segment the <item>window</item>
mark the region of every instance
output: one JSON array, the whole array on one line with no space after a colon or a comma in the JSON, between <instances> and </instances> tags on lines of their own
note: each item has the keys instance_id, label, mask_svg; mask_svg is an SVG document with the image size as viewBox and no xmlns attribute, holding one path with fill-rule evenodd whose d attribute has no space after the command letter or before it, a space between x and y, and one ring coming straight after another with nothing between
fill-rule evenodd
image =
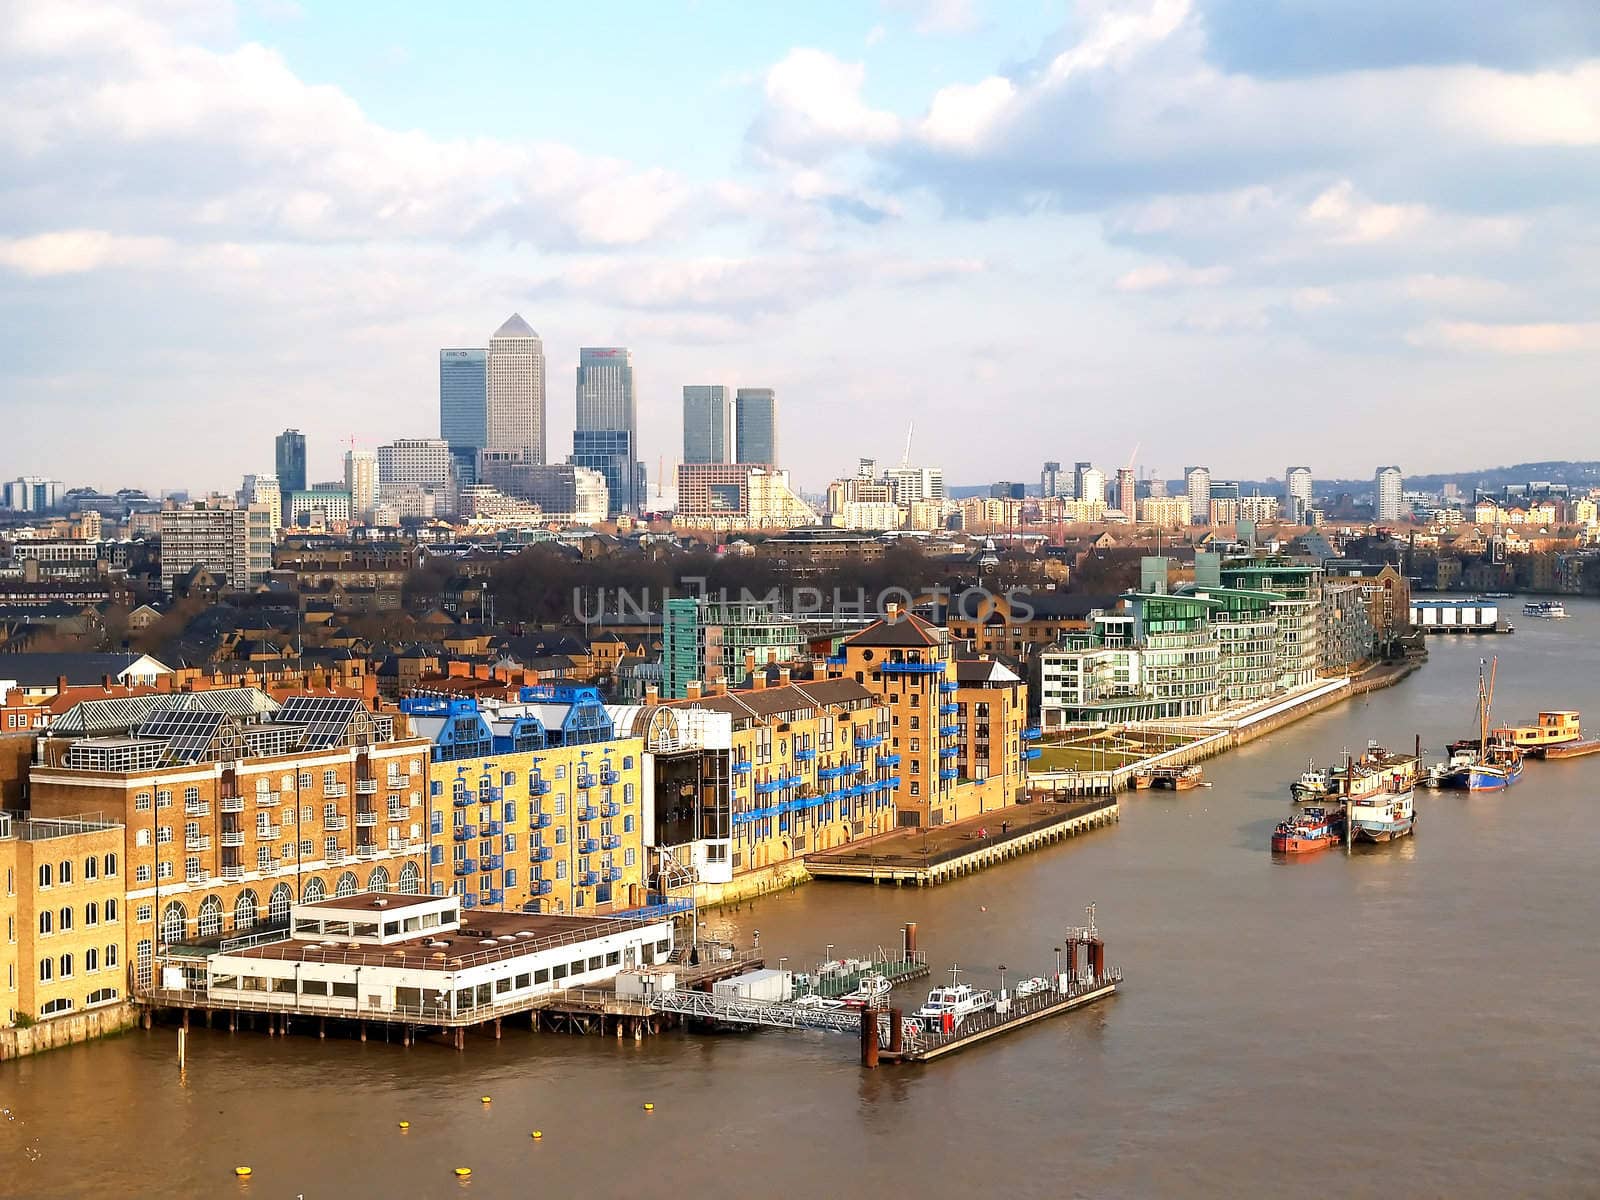
<instances>
[{"instance_id":1,"label":"window","mask_svg":"<svg viewBox=\"0 0 1600 1200\"><path fill-rule=\"evenodd\" d=\"M324 805L323 812L323 819L325 823L333 822L339 815L338 808L335 803L329 802Z\"/></svg>"},{"instance_id":2,"label":"window","mask_svg":"<svg viewBox=\"0 0 1600 1200\"><path fill-rule=\"evenodd\" d=\"M323 851L325 859L332 859L338 856L338 844L336 836L330 836L325 837Z\"/></svg>"},{"instance_id":3,"label":"window","mask_svg":"<svg viewBox=\"0 0 1600 1200\"><path fill-rule=\"evenodd\" d=\"M629 833L634 832L634 815L628 814L623 817L623 831Z\"/></svg>"},{"instance_id":4,"label":"window","mask_svg":"<svg viewBox=\"0 0 1600 1200\"><path fill-rule=\"evenodd\" d=\"M565 827L557 827L555 831L555 841L557 845L562 845L566 843L567 839L567 832Z\"/></svg>"},{"instance_id":5,"label":"window","mask_svg":"<svg viewBox=\"0 0 1600 1200\"><path fill-rule=\"evenodd\" d=\"M84 953L84 967L86 973L91 973L99 970L99 952L96 948L90 947Z\"/></svg>"},{"instance_id":6,"label":"window","mask_svg":"<svg viewBox=\"0 0 1600 1200\"><path fill-rule=\"evenodd\" d=\"M41 982L48 982L52 980L54 976L54 964L52 959L45 958L40 960L39 965L39 978Z\"/></svg>"},{"instance_id":7,"label":"window","mask_svg":"<svg viewBox=\"0 0 1600 1200\"><path fill-rule=\"evenodd\" d=\"M554 815L558 816L562 816L566 815L566 798L565 794L558 794L554 800Z\"/></svg>"},{"instance_id":8,"label":"window","mask_svg":"<svg viewBox=\"0 0 1600 1200\"><path fill-rule=\"evenodd\" d=\"M54 924L54 915L52 911L48 910L40 911L39 918L39 931L41 935L48 935L53 932Z\"/></svg>"},{"instance_id":9,"label":"window","mask_svg":"<svg viewBox=\"0 0 1600 1200\"><path fill-rule=\"evenodd\" d=\"M150 792L141 792L136 794L135 801L135 807L136 811L150 811L152 804L152 798Z\"/></svg>"},{"instance_id":10,"label":"window","mask_svg":"<svg viewBox=\"0 0 1600 1200\"><path fill-rule=\"evenodd\" d=\"M258 846L257 853L257 871L264 871L270 870L273 864L272 846Z\"/></svg>"},{"instance_id":11,"label":"window","mask_svg":"<svg viewBox=\"0 0 1600 1200\"><path fill-rule=\"evenodd\" d=\"M119 957L119 950L117 944L109 944L105 947L104 960L105 966L109 968L117 966Z\"/></svg>"},{"instance_id":12,"label":"window","mask_svg":"<svg viewBox=\"0 0 1600 1200\"><path fill-rule=\"evenodd\" d=\"M624 865L628 867L633 867L636 863L636 852L634 848L630 847L624 851Z\"/></svg>"},{"instance_id":13,"label":"window","mask_svg":"<svg viewBox=\"0 0 1600 1200\"><path fill-rule=\"evenodd\" d=\"M104 902L103 909L103 916L104 922L108 924L117 922L119 916L118 901L114 898L109 898Z\"/></svg>"},{"instance_id":14,"label":"window","mask_svg":"<svg viewBox=\"0 0 1600 1200\"><path fill-rule=\"evenodd\" d=\"M567 876L567 864L565 860L561 860L556 863L556 878L563 881Z\"/></svg>"},{"instance_id":15,"label":"window","mask_svg":"<svg viewBox=\"0 0 1600 1200\"><path fill-rule=\"evenodd\" d=\"M185 862L185 869L186 879L194 880L204 878L205 874L202 869L199 856L187 856Z\"/></svg>"},{"instance_id":16,"label":"window","mask_svg":"<svg viewBox=\"0 0 1600 1200\"><path fill-rule=\"evenodd\" d=\"M85 905L84 922L85 926L92 926L99 923L99 911L97 903L91 901Z\"/></svg>"},{"instance_id":17,"label":"window","mask_svg":"<svg viewBox=\"0 0 1600 1200\"><path fill-rule=\"evenodd\" d=\"M504 886L507 888L515 887L517 883L517 872L513 867L505 870Z\"/></svg>"},{"instance_id":18,"label":"window","mask_svg":"<svg viewBox=\"0 0 1600 1200\"><path fill-rule=\"evenodd\" d=\"M46 863L38 867L39 885L42 889L52 886L53 870L50 864Z\"/></svg>"},{"instance_id":19,"label":"window","mask_svg":"<svg viewBox=\"0 0 1600 1200\"><path fill-rule=\"evenodd\" d=\"M311 839L301 840L299 847L299 854L301 858L309 860L313 852L313 843Z\"/></svg>"},{"instance_id":20,"label":"window","mask_svg":"<svg viewBox=\"0 0 1600 1200\"><path fill-rule=\"evenodd\" d=\"M156 840L158 844L170 844L173 840L173 828L168 825L158 826Z\"/></svg>"},{"instance_id":21,"label":"window","mask_svg":"<svg viewBox=\"0 0 1600 1200\"><path fill-rule=\"evenodd\" d=\"M162 881L171 879L173 874L173 864L169 862L160 862L157 866L157 877L158 881Z\"/></svg>"},{"instance_id":22,"label":"window","mask_svg":"<svg viewBox=\"0 0 1600 1200\"><path fill-rule=\"evenodd\" d=\"M515 852L517 848L517 835L514 833L508 833L504 835L504 851L507 853Z\"/></svg>"},{"instance_id":23,"label":"window","mask_svg":"<svg viewBox=\"0 0 1600 1200\"><path fill-rule=\"evenodd\" d=\"M108 853L103 857L102 872L106 878L116 877L118 869L118 861L116 853Z\"/></svg>"},{"instance_id":24,"label":"window","mask_svg":"<svg viewBox=\"0 0 1600 1200\"><path fill-rule=\"evenodd\" d=\"M337 786L338 782L338 776L336 770L330 768L323 771L323 785L325 790L330 790Z\"/></svg>"},{"instance_id":25,"label":"window","mask_svg":"<svg viewBox=\"0 0 1600 1200\"><path fill-rule=\"evenodd\" d=\"M135 839L137 847L148 847L151 843L151 831L147 829L140 829L136 831Z\"/></svg>"},{"instance_id":26,"label":"window","mask_svg":"<svg viewBox=\"0 0 1600 1200\"><path fill-rule=\"evenodd\" d=\"M59 962L59 978L64 980L72 977L74 973L74 956L70 953L61 956Z\"/></svg>"},{"instance_id":27,"label":"window","mask_svg":"<svg viewBox=\"0 0 1600 1200\"><path fill-rule=\"evenodd\" d=\"M136 916L139 923L146 924L153 920L153 906L147 903L138 905L136 912Z\"/></svg>"},{"instance_id":28,"label":"window","mask_svg":"<svg viewBox=\"0 0 1600 1200\"><path fill-rule=\"evenodd\" d=\"M158 808L167 808L171 806L172 802L172 794L170 790L157 790L156 799Z\"/></svg>"},{"instance_id":29,"label":"window","mask_svg":"<svg viewBox=\"0 0 1600 1200\"><path fill-rule=\"evenodd\" d=\"M86 881L98 879L98 874L99 860L95 855L89 855L84 862L84 872L83 877Z\"/></svg>"},{"instance_id":30,"label":"window","mask_svg":"<svg viewBox=\"0 0 1600 1200\"><path fill-rule=\"evenodd\" d=\"M185 787L184 794L185 805L190 805L198 803L199 799L199 789L193 786Z\"/></svg>"},{"instance_id":31,"label":"window","mask_svg":"<svg viewBox=\"0 0 1600 1200\"><path fill-rule=\"evenodd\" d=\"M151 879L151 867L147 864L141 864L136 867L136 882L141 883L149 883Z\"/></svg>"},{"instance_id":32,"label":"window","mask_svg":"<svg viewBox=\"0 0 1600 1200\"><path fill-rule=\"evenodd\" d=\"M634 787L633 783L629 782L624 784L623 791L625 804L631 804L634 800Z\"/></svg>"},{"instance_id":33,"label":"window","mask_svg":"<svg viewBox=\"0 0 1600 1200\"><path fill-rule=\"evenodd\" d=\"M301 808L301 821L308 823L314 819L315 814L313 806L306 805Z\"/></svg>"},{"instance_id":34,"label":"window","mask_svg":"<svg viewBox=\"0 0 1600 1200\"><path fill-rule=\"evenodd\" d=\"M310 789L313 782L311 772L300 772L298 779L298 785L299 789Z\"/></svg>"}]
</instances>

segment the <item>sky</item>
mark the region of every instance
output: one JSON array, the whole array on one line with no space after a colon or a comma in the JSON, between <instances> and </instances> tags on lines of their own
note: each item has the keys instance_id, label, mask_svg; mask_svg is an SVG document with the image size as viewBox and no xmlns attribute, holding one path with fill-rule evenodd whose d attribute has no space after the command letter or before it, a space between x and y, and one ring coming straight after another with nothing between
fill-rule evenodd
<instances>
[{"instance_id":1,"label":"sky","mask_svg":"<svg viewBox=\"0 0 1600 1200\"><path fill-rule=\"evenodd\" d=\"M480 345L515 310L545 339L551 458L569 451L578 347L621 344L633 349L646 468L670 476L681 449L681 386L695 382L777 388L782 462L811 490L868 456L943 467L952 484L1037 478L1043 459L1135 466L1170 478L1201 462L1219 477L1269 478L1302 463L1320 477L1366 477L1382 462L1421 472L1600 454L1600 5L1590 0L866 0L768 6L705 0L566 5L186 0L0 0L0 476L47 474L73 486L226 489L273 465L272 437L285 426L307 432L312 481L336 478L343 449L438 433L437 349Z\"/></svg>"}]
</instances>

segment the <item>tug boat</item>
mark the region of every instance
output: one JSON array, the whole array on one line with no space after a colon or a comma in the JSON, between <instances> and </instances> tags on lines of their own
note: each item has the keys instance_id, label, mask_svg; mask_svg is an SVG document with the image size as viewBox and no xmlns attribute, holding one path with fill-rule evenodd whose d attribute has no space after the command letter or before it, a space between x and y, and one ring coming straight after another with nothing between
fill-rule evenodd
<instances>
[{"instance_id":1,"label":"tug boat","mask_svg":"<svg viewBox=\"0 0 1600 1200\"><path fill-rule=\"evenodd\" d=\"M1271 846L1273 853L1300 854L1316 852L1338 845L1344 836L1344 818L1342 812L1313 807L1305 809L1289 820L1280 822L1272 835Z\"/></svg>"}]
</instances>

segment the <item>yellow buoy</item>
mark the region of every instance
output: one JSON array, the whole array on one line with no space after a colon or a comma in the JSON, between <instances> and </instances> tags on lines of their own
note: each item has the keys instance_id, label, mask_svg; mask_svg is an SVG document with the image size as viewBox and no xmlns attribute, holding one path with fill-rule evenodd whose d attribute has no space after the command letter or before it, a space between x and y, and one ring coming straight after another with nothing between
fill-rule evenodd
<instances>
[{"instance_id":1,"label":"yellow buoy","mask_svg":"<svg viewBox=\"0 0 1600 1200\"><path fill-rule=\"evenodd\" d=\"M252 1173L252 1168L246 1165L241 1165L234 1168L235 1175L239 1177L249 1177Z\"/></svg>"},{"instance_id":2,"label":"yellow buoy","mask_svg":"<svg viewBox=\"0 0 1600 1200\"><path fill-rule=\"evenodd\" d=\"M542 1139L542 1130L533 1130L530 1137L535 1140L539 1140Z\"/></svg>"},{"instance_id":3,"label":"yellow buoy","mask_svg":"<svg viewBox=\"0 0 1600 1200\"><path fill-rule=\"evenodd\" d=\"M469 1177L472 1172L470 1167L458 1167L454 1169L454 1173L457 1177L464 1178Z\"/></svg>"},{"instance_id":4,"label":"yellow buoy","mask_svg":"<svg viewBox=\"0 0 1600 1200\"><path fill-rule=\"evenodd\" d=\"M492 1098L488 1096L481 1097L481 1102L484 1104L488 1104L492 1102Z\"/></svg>"},{"instance_id":5,"label":"yellow buoy","mask_svg":"<svg viewBox=\"0 0 1600 1200\"><path fill-rule=\"evenodd\" d=\"M644 1111L653 1111L653 1103L648 1103L648 1102L643 1105Z\"/></svg>"},{"instance_id":6,"label":"yellow buoy","mask_svg":"<svg viewBox=\"0 0 1600 1200\"><path fill-rule=\"evenodd\" d=\"M403 1130L409 1129L410 1125L410 1121L400 1121L398 1124L399 1128Z\"/></svg>"}]
</instances>

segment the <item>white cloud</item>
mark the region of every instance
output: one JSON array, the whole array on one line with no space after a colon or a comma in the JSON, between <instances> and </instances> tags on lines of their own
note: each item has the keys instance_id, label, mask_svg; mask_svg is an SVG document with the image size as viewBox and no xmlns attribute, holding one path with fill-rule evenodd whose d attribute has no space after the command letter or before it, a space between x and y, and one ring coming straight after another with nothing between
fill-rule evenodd
<instances>
[{"instance_id":1,"label":"white cloud","mask_svg":"<svg viewBox=\"0 0 1600 1200\"><path fill-rule=\"evenodd\" d=\"M1357 195L1353 183L1344 179L1318 195L1306 209L1305 216L1309 222L1336 243L1362 243L1382 241L1415 231L1427 218L1425 206L1374 203Z\"/></svg>"},{"instance_id":2,"label":"white cloud","mask_svg":"<svg viewBox=\"0 0 1600 1200\"><path fill-rule=\"evenodd\" d=\"M147 266L169 258L174 245L166 238L118 236L103 230L68 230L0 240L0 265L31 278L83 273L110 267Z\"/></svg>"},{"instance_id":3,"label":"white cloud","mask_svg":"<svg viewBox=\"0 0 1600 1200\"><path fill-rule=\"evenodd\" d=\"M869 106L862 97L866 66L861 63L847 63L820 49L796 48L768 70L765 81L766 110L754 135L759 145L783 158L801 158L830 152L839 145L877 145L892 143L900 134L900 120L892 114Z\"/></svg>"},{"instance_id":4,"label":"white cloud","mask_svg":"<svg viewBox=\"0 0 1600 1200\"><path fill-rule=\"evenodd\" d=\"M1565 354L1600 349L1600 323L1560 323L1492 324L1464 322L1438 322L1412 332L1406 340L1417 347L1450 349L1513 356Z\"/></svg>"},{"instance_id":5,"label":"white cloud","mask_svg":"<svg viewBox=\"0 0 1600 1200\"><path fill-rule=\"evenodd\" d=\"M918 33L926 35L948 35L969 32L979 25L979 7L975 0L891 0L892 7L912 10L914 14L914 27Z\"/></svg>"},{"instance_id":6,"label":"white cloud","mask_svg":"<svg viewBox=\"0 0 1600 1200\"><path fill-rule=\"evenodd\" d=\"M1228 281L1231 272L1225 267L1192 268L1179 263L1155 263L1137 267L1121 275L1113 285L1117 291L1133 293L1174 290L1184 288L1214 286Z\"/></svg>"}]
</instances>

